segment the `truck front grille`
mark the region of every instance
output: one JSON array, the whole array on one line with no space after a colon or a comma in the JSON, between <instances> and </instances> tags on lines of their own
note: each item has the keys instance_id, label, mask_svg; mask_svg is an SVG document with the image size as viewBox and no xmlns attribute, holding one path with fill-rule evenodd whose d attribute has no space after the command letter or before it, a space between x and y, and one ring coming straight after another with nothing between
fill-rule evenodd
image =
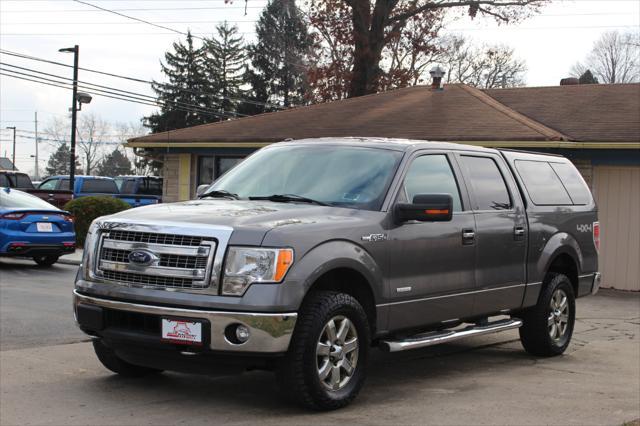
<instances>
[{"instance_id":1,"label":"truck front grille","mask_svg":"<svg viewBox=\"0 0 640 426\"><path fill-rule=\"evenodd\" d=\"M183 235L160 234L125 230L104 230L101 235L96 272L103 280L119 284L149 288L194 289L203 289L209 286L210 271L214 256L217 242L213 240L206 240L202 237ZM149 262L135 263L130 260L131 252L140 251L147 253Z\"/></svg>"},{"instance_id":2,"label":"truck front grille","mask_svg":"<svg viewBox=\"0 0 640 426\"><path fill-rule=\"evenodd\" d=\"M143 286L149 286L161 288L197 288L199 286L194 286L193 280L181 278L145 275L133 273L114 271L103 271L103 277L107 280L131 284L135 284ZM199 288L203 288L201 284Z\"/></svg>"},{"instance_id":3,"label":"truck front grille","mask_svg":"<svg viewBox=\"0 0 640 426\"><path fill-rule=\"evenodd\" d=\"M168 267L190 269L199 269L206 268L207 262L207 258L202 256L188 256L169 254L162 254L157 265ZM128 257L132 250L121 250L108 248L104 248L102 252L102 259L113 262L130 263Z\"/></svg>"},{"instance_id":4,"label":"truck front grille","mask_svg":"<svg viewBox=\"0 0 640 426\"><path fill-rule=\"evenodd\" d=\"M120 230L112 230L108 232L108 238L112 240L149 243L155 244L168 245L191 246L200 246L203 239L202 237L181 235L161 234Z\"/></svg>"}]
</instances>

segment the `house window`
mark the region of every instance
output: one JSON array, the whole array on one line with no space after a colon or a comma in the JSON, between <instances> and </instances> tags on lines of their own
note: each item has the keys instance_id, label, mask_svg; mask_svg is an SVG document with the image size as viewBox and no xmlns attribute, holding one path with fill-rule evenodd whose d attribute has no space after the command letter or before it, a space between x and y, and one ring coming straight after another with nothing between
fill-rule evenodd
<instances>
[{"instance_id":1,"label":"house window","mask_svg":"<svg viewBox=\"0 0 640 426\"><path fill-rule=\"evenodd\" d=\"M232 168L244 159L244 157L234 156L200 156L198 159L198 185L209 184Z\"/></svg>"}]
</instances>

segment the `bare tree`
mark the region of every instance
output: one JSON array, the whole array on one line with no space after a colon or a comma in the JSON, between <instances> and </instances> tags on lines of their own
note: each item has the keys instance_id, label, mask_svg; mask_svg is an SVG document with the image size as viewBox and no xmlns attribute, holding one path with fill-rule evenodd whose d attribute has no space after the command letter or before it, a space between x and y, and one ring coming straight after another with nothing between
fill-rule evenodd
<instances>
[{"instance_id":1,"label":"bare tree","mask_svg":"<svg viewBox=\"0 0 640 426\"><path fill-rule=\"evenodd\" d=\"M595 44L584 62L579 62L572 67L571 74L576 77L581 76L586 70L590 70L598 80L603 83L627 83L640 81L640 33L634 32L622 33L618 31L605 32Z\"/></svg>"},{"instance_id":2,"label":"bare tree","mask_svg":"<svg viewBox=\"0 0 640 426\"><path fill-rule=\"evenodd\" d=\"M98 162L102 149L110 130L110 125L99 117L92 113L82 115L77 128L78 143L78 147L85 165L85 171L87 175L91 174L95 166Z\"/></svg>"},{"instance_id":3,"label":"bare tree","mask_svg":"<svg viewBox=\"0 0 640 426\"><path fill-rule=\"evenodd\" d=\"M442 53L440 60L447 71L447 83L462 83L485 89L504 87L517 87L525 84L524 77L526 70L526 65L524 61L516 57L514 49L505 45L487 45L475 46L467 38L460 36L451 36L445 39L441 48Z\"/></svg>"}]
</instances>

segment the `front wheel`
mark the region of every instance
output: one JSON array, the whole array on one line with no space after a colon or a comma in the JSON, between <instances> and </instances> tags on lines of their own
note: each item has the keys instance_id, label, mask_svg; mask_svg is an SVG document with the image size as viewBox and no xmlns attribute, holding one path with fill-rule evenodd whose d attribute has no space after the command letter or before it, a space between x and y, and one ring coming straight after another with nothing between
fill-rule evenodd
<instances>
[{"instance_id":1,"label":"front wheel","mask_svg":"<svg viewBox=\"0 0 640 426\"><path fill-rule=\"evenodd\" d=\"M363 308L356 299L347 294L335 292L319 292L310 296L302 307L288 353L280 365L277 373L282 390L292 399L308 408L319 410L332 410L346 406L356 397L364 382L370 345L370 332L367 318Z\"/></svg>"},{"instance_id":2,"label":"front wheel","mask_svg":"<svg viewBox=\"0 0 640 426\"><path fill-rule=\"evenodd\" d=\"M553 356L562 354L569 345L573 331L575 319L575 299L572 284L566 275L553 273L549 275L545 281L545 285L539 297L538 304L525 312L523 316L523 325L519 330L521 342L526 351L536 356Z\"/></svg>"},{"instance_id":3,"label":"front wheel","mask_svg":"<svg viewBox=\"0 0 640 426\"><path fill-rule=\"evenodd\" d=\"M33 260L40 266L47 267L51 266L56 263L59 257L60 256L51 255L47 256L37 256L33 257Z\"/></svg>"}]
</instances>

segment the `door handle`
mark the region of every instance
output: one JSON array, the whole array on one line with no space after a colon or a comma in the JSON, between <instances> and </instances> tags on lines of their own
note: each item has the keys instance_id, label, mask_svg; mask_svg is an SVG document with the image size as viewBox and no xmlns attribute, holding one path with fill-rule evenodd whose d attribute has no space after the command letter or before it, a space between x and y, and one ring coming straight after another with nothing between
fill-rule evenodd
<instances>
[{"instance_id":1,"label":"door handle","mask_svg":"<svg viewBox=\"0 0 640 426\"><path fill-rule=\"evenodd\" d=\"M514 230L514 239L516 240L520 240L524 239L525 233L525 231L523 227L515 227Z\"/></svg>"},{"instance_id":2,"label":"door handle","mask_svg":"<svg viewBox=\"0 0 640 426\"><path fill-rule=\"evenodd\" d=\"M466 229L462 231L462 241L463 245L470 245L474 244L475 238L475 233L473 229Z\"/></svg>"}]
</instances>

